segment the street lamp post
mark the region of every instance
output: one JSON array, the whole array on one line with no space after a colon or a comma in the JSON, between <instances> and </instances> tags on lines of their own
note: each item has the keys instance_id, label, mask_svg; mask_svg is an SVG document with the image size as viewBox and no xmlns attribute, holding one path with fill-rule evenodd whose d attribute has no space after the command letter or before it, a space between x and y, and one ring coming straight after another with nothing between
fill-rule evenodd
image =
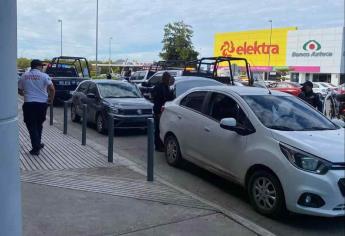
<instances>
[{"instance_id":1,"label":"street lamp post","mask_svg":"<svg viewBox=\"0 0 345 236\"><path fill-rule=\"evenodd\" d=\"M272 20L269 20L270 26L270 35L269 48L269 52L268 63L268 67L270 67L271 53L272 36ZM269 74L268 72L267 81L269 78Z\"/></svg>"},{"instance_id":2,"label":"street lamp post","mask_svg":"<svg viewBox=\"0 0 345 236\"><path fill-rule=\"evenodd\" d=\"M112 37L110 37L109 40L109 75L111 72L111 45Z\"/></svg>"},{"instance_id":3,"label":"street lamp post","mask_svg":"<svg viewBox=\"0 0 345 236\"><path fill-rule=\"evenodd\" d=\"M99 3L98 5L98 0L97 0L96 13L96 77L98 74L98 7Z\"/></svg>"},{"instance_id":4,"label":"street lamp post","mask_svg":"<svg viewBox=\"0 0 345 236\"><path fill-rule=\"evenodd\" d=\"M60 24L60 55L61 57L63 52L62 45L62 21L60 18L58 21Z\"/></svg>"}]
</instances>

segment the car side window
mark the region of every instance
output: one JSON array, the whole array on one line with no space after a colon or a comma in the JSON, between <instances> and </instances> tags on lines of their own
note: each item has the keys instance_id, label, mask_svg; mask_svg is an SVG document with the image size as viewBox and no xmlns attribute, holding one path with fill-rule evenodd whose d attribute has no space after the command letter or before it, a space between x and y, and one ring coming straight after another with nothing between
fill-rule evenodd
<instances>
[{"instance_id":1,"label":"car side window","mask_svg":"<svg viewBox=\"0 0 345 236\"><path fill-rule=\"evenodd\" d=\"M193 92L184 97L180 103L180 105L194 110L200 112L202 112L202 106L207 93L206 91L199 91L197 92Z\"/></svg>"},{"instance_id":2,"label":"car side window","mask_svg":"<svg viewBox=\"0 0 345 236\"><path fill-rule=\"evenodd\" d=\"M87 88L88 90L89 82L85 82L81 84L80 85L78 88L77 92L81 92L85 94L86 94Z\"/></svg>"},{"instance_id":3,"label":"car side window","mask_svg":"<svg viewBox=\"0 0 345 236\"><path fill-rule=\"evenodd\" d=\"M242 109L237 102L230 97L226 95L219 93L212 93L211 98L208 106L208 110L207 114L212 118L218 121L218 122L222 120L224 118L232 118L236 119L238 128L239 127L247 127L251 124L250 123L247 117Z\"/></svg>"},{"instance_id":4,"label":"car side window","mask_svg":"<svg viewBox=\"0 0 345 236\"><path fill-rule=\"evenodd\" d=\"M158 74L156 75L155 75L152 77L151 78L149 81L150 84L154 86L155 85L161 82L162 78L162 74Z\"/></svg>"},{"instance_id":5,"label":"car side window","mask_svg":"<svg viewBox=\"0 0 345 236\"><path fill-rule=\"evenodd\" d=\"M98 92L97 87L95 83L91 83L88 89L87 94L91 93L96 95L97 96L98 96Z\"/></svg>"}]
</instances>

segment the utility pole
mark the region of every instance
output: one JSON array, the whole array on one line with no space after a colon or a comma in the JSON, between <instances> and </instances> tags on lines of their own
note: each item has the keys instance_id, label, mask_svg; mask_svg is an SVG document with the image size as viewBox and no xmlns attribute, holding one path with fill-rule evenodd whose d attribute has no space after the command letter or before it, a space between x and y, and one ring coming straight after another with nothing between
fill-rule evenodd
<instances>
[{"instance_id":1,"label":"utility pole","mask_svg":"<svg viewBox=\"0 0 345 236\"><path fill-rule=\"evenodd\" d=\"M109 75L111 72L111 45L112 37L110 37L109 40Z\"/></svg>"},{"instance_id":2,"label":"utility pole","mask_svg":"<svg viewBox=\"0 0 345 236\"><path fill-rule=\"evenodd\" d=\"M272 20L269 20L270 26L270 37L269 50L268 65L268 67L270 67L271 53L272 36ZM269 78L270 72L268 72L267 81Z\"/></svg>"},{"instance_id":3,"label":"utility pole","mask_svg":"<svg viewBox=\"0 0 345 236\"><path fill-rule=\"evenodd\" d=\"M62 21L60 18L58 21L60 24L60 55L61 57L63 53L62 44Z\"/></svg>"},{"instance_id":4,"label":"utility pole","mask_svg":"<svg viewBox=\"0 0 345 236\"><path fill-rule=\"evenodd\" d=\"M97 0L96 13L96 77L98 74L98 7L99 3L98 5L98 0Z\"/></svg>"},{"instance_id":5,"label":"utility pole","mask_svg":"<svg viewBox=\"0 0 345 236\"><path fill-rule=\"evenodd\" d=\"M2 108L0 114L0 203L0 234L8 236L22 236L21 198L19 159L19 141L17 107L17 70L16 66L17 52L17 0L2 0L0 3L0 67L1 74L0 79L0 107Z\"/></svg>"}]
</instances>

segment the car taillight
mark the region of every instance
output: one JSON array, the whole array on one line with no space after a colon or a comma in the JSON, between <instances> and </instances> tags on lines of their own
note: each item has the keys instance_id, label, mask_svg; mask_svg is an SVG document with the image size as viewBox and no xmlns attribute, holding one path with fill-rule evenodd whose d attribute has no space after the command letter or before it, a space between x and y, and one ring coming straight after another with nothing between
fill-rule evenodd
<instances>
[{"instance_id":1,"label":"car taillight","mask_svg":"<svg viewBox=\"0 0 345 236\"><path fill-rule=\"evenodd\" d=\"M161 108L161 112L162 114L165 109L165 106L162 106Z\"/></svg>"}]
</instances>

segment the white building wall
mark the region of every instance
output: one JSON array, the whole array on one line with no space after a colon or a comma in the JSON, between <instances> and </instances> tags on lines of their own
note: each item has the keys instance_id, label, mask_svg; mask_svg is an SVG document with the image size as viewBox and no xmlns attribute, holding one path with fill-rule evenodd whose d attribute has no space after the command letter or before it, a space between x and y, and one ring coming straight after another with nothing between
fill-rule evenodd
<instances>
[{"instance_id":1,"label":"white building wall","mask_svg":"<svg viewBox=\"0 0 345 236\"><path fill-rule=\"evenodd\" d=\"M287 66L320 67L320 73L340 73L341 69L343 70L344 64L342 60L344 52L343 48L344 40L344 27L339 27L337 28L331 28L312 30L304 30L290 31L288 32L287 47ZM304 50L303 48L304 44L310 40L314 40L320 44L321 48L318 50ZM297 54L301 54L302 53L311 55L313 52L318 53L331 53L333 56L321 56L323 57L315 56L294 56ZM309 71L312 73L317 71ZM308 73L308 71L303 72Z\"/></svg>"}]
</instances>

